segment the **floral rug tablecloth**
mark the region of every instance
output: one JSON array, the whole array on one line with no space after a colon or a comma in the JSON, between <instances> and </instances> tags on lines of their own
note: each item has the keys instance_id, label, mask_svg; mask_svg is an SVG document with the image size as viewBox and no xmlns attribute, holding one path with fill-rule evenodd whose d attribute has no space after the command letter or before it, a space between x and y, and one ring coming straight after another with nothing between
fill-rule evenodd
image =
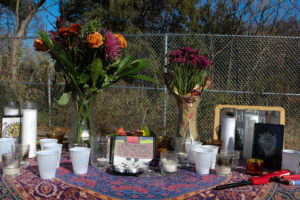
<instances>
[{"instance_id":1,"label":"floral rug tablecloth","mask_svg":"<svg viewBox=\"0 0 300 200\"><path fill-rule=\"evenodd\" d=\"M232 172L231 176L225 177L219 177L213 172L208 175L202 176L195 173L195 169L183 170L178 171L176 175L147 177L120 176L108 174L90 166L87 174L83 175L75 175L72 171L72 166L69 160L63 158L60 168L57 169L56 178L52 180L40 180L36 161L31 159L29 166L21 168L21 176L14 178L8 179L1 177L0 184L0 199L35 199L33 200L53 199L86 199L90 200L109 199L191 199L228 199L232 200L253 199L300 199L300 186L287 186L282 184L274 183L252 186L246 186L217 191L213 189L218 185L247 180L249 176L242 173L244 169L240 168Z\"/></svg>"}]
</instances>

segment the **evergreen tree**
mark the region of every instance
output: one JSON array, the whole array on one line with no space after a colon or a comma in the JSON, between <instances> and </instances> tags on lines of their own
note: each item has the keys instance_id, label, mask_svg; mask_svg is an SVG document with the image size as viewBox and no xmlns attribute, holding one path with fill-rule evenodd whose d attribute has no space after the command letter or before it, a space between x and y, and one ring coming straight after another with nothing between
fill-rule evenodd
<instances>
[{"instance_id":1,"label":"evergreen tree","mask_svg":"<svg viewBox=\"0 0 300 200\"><path fill-rule=\"evenodd\" d=\"M195 4L195 0L116 0L109 1L103 0L90 0L86 1L78 0L65 0L61 8L61 12L64 16L66 20L73 22L85 22L91 19L98 19L102 21L102 25L116 32L125 32L129 33L140 32L154 32L158 33L173 32L191 32L190 27L197 11Z\"/></svg>"}]
</instances>

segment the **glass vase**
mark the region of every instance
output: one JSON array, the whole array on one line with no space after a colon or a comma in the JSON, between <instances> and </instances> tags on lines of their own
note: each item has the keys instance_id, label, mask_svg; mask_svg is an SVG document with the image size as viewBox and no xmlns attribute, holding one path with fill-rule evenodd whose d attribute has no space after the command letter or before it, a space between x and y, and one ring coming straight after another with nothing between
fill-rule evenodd
<instances>
[{"instance_id":1,"label":"glass vase","mask_svg":"<svg viewBox=\"0 0 300 200\"><path fill-rule=\"evenodd\" d=\"M95 131L94 126L94 107L95 95L82 96L77 94L73 94L72 97L72 109L71 124L70 131L68 137L69 143L70 145L79 144L89 144L90 140L90 137L94 135Z\"/></svg>"},{"instance_id":2,"label":"glass vase","mask_svg":"<svg viewBox=\"0 0 300 200\"><path fill-rule=\"evenodd\" d=\"M176 133L177 137L183 137L183 140L187 140L196 141L199 137L198 133L197 124L197 110L199 105L200 99L201 101L200 97L179 96L176 96L177 103L178 107L178 118L177 129Z\"/></svg>"}]
</instances>

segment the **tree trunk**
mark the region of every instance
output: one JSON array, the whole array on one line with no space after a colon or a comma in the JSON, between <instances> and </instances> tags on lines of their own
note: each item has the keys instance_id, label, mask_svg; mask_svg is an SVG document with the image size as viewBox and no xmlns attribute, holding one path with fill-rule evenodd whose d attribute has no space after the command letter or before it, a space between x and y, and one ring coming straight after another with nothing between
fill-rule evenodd
<instances>
[{"instance_id":1,"label":"tree trunk","mask_svg":"<svg viewBox=\"0 0 300 200\"><path fill-rule=\"evenodd\" d=\"M11 71L12 81L16 81L17 80L18 68L18 59L17 55L21 45L22 37L24 37L26 30L27 29L29 24L33 17L37 12L40 7L44 4L46 0L41 0L35 5L26 17L22 22L20 26L16 23L16 27L12 40L12 45L11 43L12 48L11 61ZM19 17L20 16L16 16L18 24L18 19ZM18 8L18 5L16 5L16 8ZM16 12L16 15L18 14L18 12Z\"/></svg>"}]
</instances>

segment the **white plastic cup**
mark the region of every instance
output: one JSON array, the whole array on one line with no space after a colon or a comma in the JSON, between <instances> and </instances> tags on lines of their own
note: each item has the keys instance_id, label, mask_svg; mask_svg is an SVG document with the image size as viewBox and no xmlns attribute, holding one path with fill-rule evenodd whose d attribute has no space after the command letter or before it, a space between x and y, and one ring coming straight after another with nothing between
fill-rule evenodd
<instances>
[{"instance_id":1,"label":"white plastic cup","mask_svg":"<svg viewBox=\"0 0 300 200\"><path fill-rule=\"evenodd\" d=\"M0 162L2 162L2 154L6 153L10 151L11 151L11 147L14 143L15 145L15 139L13 138L0 138Z\"/></svg>"},{"instance_id":2,"label":"white plastic cup","mask_svg":"<svg viewBox=\"0 0 300 200\"><path fill-rule=\"evenodd\" d=\"M63 144L62 146L62 144L52 143L48 143L44 144L44 149L47 150L53 150L57 151L58 156L57 159L57 163L56 168L59 168L60 166L61 155L62 149Z\"/></svg>"},{"instance_id":3,"label":"white plastic cup","mask_svg":"<svg viewBox=\"0 0 300 200\"><path fill-rule=\"evenodd\" d=\"M212 150L201 148L196 148L198 149L194 149L195 155L195 160L196 170L197 174L204 175L209 174L209 172L211 164L211 158Z\"/></svg>"},{"instance_id":4,"label":"white plastic cup","mask_svg":"<svg viewBox=\"0 0 300 200\"><path fill-rule=\"evenodd\" d=\"M55 178L56 171L57 157L58 156L57 151L53 150L41 150L43 151L39 151L35 154L37 154L37 158L39 171L40 177L41 179L46 180Z\"/></svg>"},{"instance_id":5,"label":"white plastic cup","mask_svg":"<svg viewBox=\"0 0 300 200\"><path fill-rule=\"evenodd\" d=\"M299 168L300 155L300 151L288 149L284 149L286 150L282 150L282 164L281 168L283 169L287 169L291 171L291 174L297 174L298 166Z\"/></svg>"},{"instance_id":6,"label":"white plastic cup","mask_svg":"<svg viewBox=\"0 0 300 200\"><path fill-rule=\"evenodd\" d=\"M90 148L84 147L73 147L75 148L71 148L70 150L72 161L73 172L76 174L80 175L81 174L86 174L88 170L89 159L90 155Z\"/></svg>"},{"instance_id":7,"label":"white plastic cup","mask_svg":"<svg viewBox=\"0 0 300 200\"><path fill-rule=\"evenodd\" d=\"M201 147L202 146L202 142L196 141L192 141L194 142L189 143L187 148L189 148L190 153L191 151L189 158L189 162L193 164L195 163L195 156L193 150ZM185 145L187 145L186 143Z\"/></svg>"},{"instance_id":8,"label":"white plastic cup","mask_svg":"<svg viewBox=\"0 0 300 200\"><path fill-rule=\"evenodd\" d=\"M216 155L217 157L219 147L214 145L203 145L202 148L208 149L212 150L213 153L211 154L212 156L211 161L211 165L210 169L213 169L214 171L216 164Z\"/></svg>"},{"instance_id":9,"label":"white plastic cup","mask_svg":"<svg viewBox=\"0 0 300 200\"><path fill-rule=\"evenodd\" d=\"M45 144L51 143L55 143L55 145L58 141L58 139L48 138L44 139L40 139L40 142L41 150L45 150L44 147Z\"/></svg>"}]
</instances>

